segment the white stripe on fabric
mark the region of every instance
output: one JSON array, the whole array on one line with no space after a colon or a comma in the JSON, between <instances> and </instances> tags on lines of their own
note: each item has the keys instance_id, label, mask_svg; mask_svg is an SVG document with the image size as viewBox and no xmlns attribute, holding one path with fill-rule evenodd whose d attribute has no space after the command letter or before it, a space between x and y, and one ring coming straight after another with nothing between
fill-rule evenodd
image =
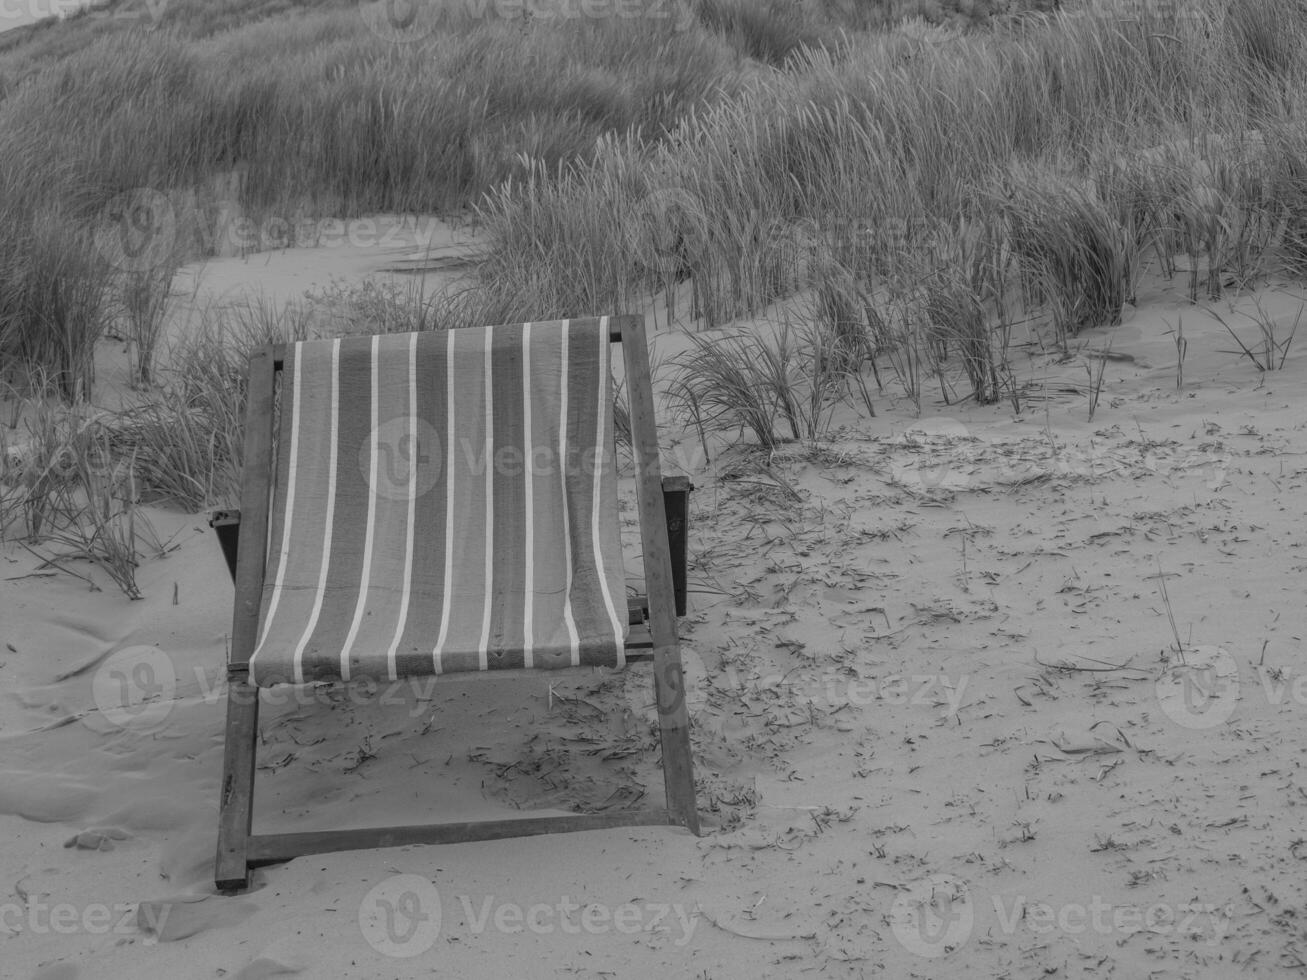
<instances>
[{"instance_id":1,"label":"white stripe on fabric","mask_svg":"<svg viewBox=\"0 0 1307 980\"><path fill-rule=\"evenodd\" d=\"M526 462L524 468L525 556L523 640L524 667L533 668L533 628L535 536L533 481L534 477L533 466L532 409L530 341L531 323L527 322L523 324L522 344L524 456Z\"/></svg>"},{"instance_id":2,"label":"white stripe on fabric","mask_svg":"<svg viewBox=\"0 0 1307 980\"><path fill-rule=\"evenodd\" d=\"M571 666L579 666L579 640L572 608L573 567L571 550L567 487L567 434L569 379L569 339L570 319L563 323L561 346L561 375L559 417L559 455L556 462L560 479L562 514L562 534L564 546L564 564L566 571L563 614L569 637Z\"/></svg>"},{"instance_id":3,"label":"white stripe on fabric","mask_svg":"<svg viewBox=\"0 0 1307 980\"><path fill-rule=\"evenodd\" d=\"M603 597L613 628L619 664L623 663L623 630L606 575L602 545L603 538L600 531L602 498L602 479L605 469L604 462L607 456L610 436L607 423L612 413L612 406L607 400L608 388L607 381L610 376L611 343L608 338L608 316L600 318L601 344L600 343L598 429L596 441L592 502L592 538L596 568Z\"/></svg>"},{"instance_id":4,"label":"white stripe on fabric","mask_svg":"<svg viewBox=\"0 0 1307 980\"><path fill-rule=\"evenodd\" d=\"M339 415L339 361L340 339L332 341L330 383L330 447L328 465L327 505L325 514L322 553L319 577L314 604L307 625L293 653L295 683L303 685L303 654L320 616L330 563L330 551L333 529L337 476Z\"/></svg>"},{"instance_id":5,"label":"white stripe on fabric","mask_svg":"<svg viewBox=\"0 0 1307 980\"><path fill-rule=\"evenodd\" d=\"M359 632L367 603L375 538L376 513L377 507L378 447L377 442L379 423L379 335L373 335L370 356L370 392L371 404L369 437L370 445L370 458L367 482L368 502L363 559L358 598L352 622L340 652L340 669L342 682L350 680L349 656Z\"/></svg>"},{"instance_id":6,"label":"white stripe on fabric","mask_svg":"<svg viewBox=\"0 0 1307 980\"><path fill-rule=\"evenodd\" d=\"M415 331L410 337L408 371L409 444L413 452L413 463L409 469L408 506L404 570L400 609L398 614L395 634L387 654L388 674L391 681L397 680L397 650L406 626L411 594L411 584L415 539L415 513L417 492L418 464L421 458L421 448L418 441L417 370L416 348L418 335Z\"/></svg>"},{"instance_id":7,"label":"white stripe on fabric","mask_svg":"<svg viewBox=\"0 0 1307 980\"><path fill-rule=\"evenodd\" d=\"M488 652L493 601L494 541L494 495L495 455L493 420L493 370L492 357L494 330L485 329L484 370L485 467L486 471L485 504L485 596L481 636L478 648L478 665L480 670L488 669Z\"/></svg>"},{"instance_id":8,"label":"white stripe on fabric","mask_svg":"<svg viewBox=\"0 0 1307 980\"><path fill-rule=\"evenodd\" d=\"M448 636L452 595L454 507L455 495L454 478L455 450L454 385L455 381L454 358L454 330L447 330L446 370L447 376L446 420L446 509L445 560L440 632L433 653L433 671L437 674L443 673L441 659L444 645Z\"/></svg>"}]
</instances>

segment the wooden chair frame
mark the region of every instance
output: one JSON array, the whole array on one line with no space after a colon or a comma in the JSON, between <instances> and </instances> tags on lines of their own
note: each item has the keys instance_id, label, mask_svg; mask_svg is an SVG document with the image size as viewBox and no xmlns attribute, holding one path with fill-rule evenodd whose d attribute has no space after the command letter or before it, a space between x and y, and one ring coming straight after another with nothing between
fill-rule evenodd
<instances>
[{"instance_id":1,"label":"wooden chair frame","mask_svg":"<svg viewBox=\"0 0 1307 980\"><path fill-rule=\"evenodd\" d=\"M252 834L259 694L249 679L249 660L255 648L264 583L272 474L275 373L281 369L284 348L272 345L255 352L250 358L240 512L217 513L213 522L236 584L231 649L227 670L228 699L215 880L219 890L246 888L250 868L309 854L416 844L454 843L628 826L675 825L700 833L676 617L684 614L686 493L692 488L685 477L662 479L645 327L642 316L609 317L610 341L621 343L624 358L647 595L632 602L627 660L652 659L666 797L665 807L615 812L295 833Z\"/></svg>"}]
</instances>

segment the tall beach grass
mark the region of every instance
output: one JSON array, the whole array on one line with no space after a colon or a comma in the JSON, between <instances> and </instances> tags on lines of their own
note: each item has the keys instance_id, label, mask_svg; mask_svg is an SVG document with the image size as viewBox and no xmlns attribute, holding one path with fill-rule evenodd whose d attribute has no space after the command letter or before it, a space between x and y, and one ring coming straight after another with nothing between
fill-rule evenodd
<instances>
[{"instance_id":1,"label":"tall beach grass","mask_svg":"<svg viewBox=\"0 0 1307 980\"><path fill-rule=\"evenodd\" d=\"M875 411L865 376L893 380L918 407L933 382L944 400L1021 403L1007 360L1014 321L1035 323L1042 342L1065 346L1079 330L1117 323L1146 264L1173 275L1184 262L1194 300L1278 271L1307 274L1307 4L1212 0L1141 16L1106 16L1101 5L1011 17L997 4L694 1L672 18L502 19L469 2L427 8L429 31L398 44L349 4L324 3L303 11L275 0L173 1L155 19L76 17L60 44L53 29L0 45L0 221L0 376L13 387L39 377L70 404L93 395L95 344L125 303L137 335L137 377L155 388L112 426L112 450L132 460L137 495L165 497L191 508L230 498L239 466L243 355L256 340L303 330L301 314L285 310L209 323L167 359L155 349L171 264L218 251L233 214L260 226L384 211L457 213L483 228L488 246L476 280L440 294L401 298L356 291L333 297L337 330L436 328L641 309L658 300L667 319L703 331L677 382L687 408L701 423L740 426L762 443L819 437L837 400ZM765 343L738 325L761 315L789 325ZM935 22L883 29L917 13ZM146 9L123 1L109 13Z\"/></svg>"}]
</instances>

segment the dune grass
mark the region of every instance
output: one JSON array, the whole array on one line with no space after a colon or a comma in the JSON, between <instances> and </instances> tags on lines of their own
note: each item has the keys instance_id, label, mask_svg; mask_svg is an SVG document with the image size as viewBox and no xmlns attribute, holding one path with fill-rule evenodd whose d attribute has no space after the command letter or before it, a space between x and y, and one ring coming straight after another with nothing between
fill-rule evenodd
<instances>
[{"instance_id":1,"label":"dune grass","mask_svg":"<svg viewBox=\"0 0 1307 980\"><path fill-rule=\"evenodd\" d=\"M1206 263L1208 295L1218 295L1227 274L1243 285L1305 255L1300 142L1307 126L1302 107L1307 7L1212 2L1137 19L1062 16L973 36L867 35L843 46L787 49L783 71L753 78L734 96L688 114L666 140L610 139L593 159L498 186L479 208L492 242L480 285L512 318L637 306L660 294L671 302L678 282L690 283L688 317L705 330L749 317L822 281L832 256L851 278L847 292L883 298L914 296L926 320L905 311L887 354L914 400L926 375L956 371L982 404L997 401L1005 369L1006 323L1015 311L1049 321L1052 342L1063 346L1082 328L1117 324L1150 255L1174 273L1173 253L1188 254L1193 299L1197 300L1199 262ZM977 227L986 229L984 271L969 265Z\"/></svg>"},{"instance_id":2,"label":"dune grass","mask_svg":"<svg viewBox=\"0 0 1307 980\"><path fill-rule=\"evenodd\" d=\"M68 399L91 382L82 356L113 312L125 274L142 275L152 253L182 260L220 251L228 214L240 214L256 229L299 229L304 221L374 212L448 212L462 209L499 183L534 169L589 160L605 133L632 132L656 139L688 110L732 89L736 56L720 36L677 30L671 21L590 20L533 29L499 19L456 17L419 44L393 44L368 29L356 6L332 9L243 26L196 41L178 30L140 28L90 40L84 48L35 68L0 101L0 218L9 232L0 247L0 357L48 366ZM179 2L168 23L196 5Z\"/></svg>"},{"instance_id":3,"label":"dune grass","mask_svg":"<svg viewBox=\"0 0 1307 980\"><path fill-rule=\"evenodd\" d=\"M675 360L676 372L672 389L672 400L701 432L749 431L760 446L768 452L792 440L812 443L826 436L836 404L856 394L866 398L865 405L871 411L870 397L844 352L842 339L826 324L814 319L783 322L771 338L748 332L732 332L711 339L693 335L692 349Z\"/></svg>"},{"instance_id":4,"label":"dune grass","mask_svg":"<svg viewBox=\"0 0 1307 980\"><path fill-rule=\"evenodd\" d=\"M883 364L918 409L932 381L946 400L1021 401L1007 358L1015 319L1037 323L1041 342L1065 346L1080 329L1117 323L1146 262L1172 275L1184 257L1193 300L1280 270L1307 272L1307 4L1213 0L1128 19L1076 8L1011 17L992 3L695 0L668 17L506 18L485 4L444 2L419 7L420 35L396 39L353 4L321 3L306 11L279 0L176 0L160 8L121 0L106 15L91 13L0 46L0 220L0 356L8 382L40 376L69 404L92 394L95 344L125 303L138 340L137 375L156 389L112 428L113 451L132 458L136 491L196 507L230 498L238 468L243 355L257 338L302 336L321 308L229 310L162 365L154 348L170 264L223 250L234 215L259 232L239 248L297 245L302 221L383 211L461 213L483 228L489 246L475 282L434 295L392 296L357 289L320 297L335 331L430 329L639 309L659 297L669 317L710 332L762 314L782 324L775 337L703 333L682 365L677 391L699 423L746 430L763 445L822 436L838 400L874 412L866 368L880 389Z\"/></svg>"},{"instance_id":5,"label":"dune grass","mask_svg":"<svg viewBox=\"0 0 1307 980\"><path fill-rule=\"evenodd\" d=\"M1279 322L1264 309L1260 301L1255 301L1256 314L1239 311L1241 316L1253 322L1258 331L1258 342L1254 343L1245 340L1220 313L1211 309L1207 310L1226 330L1237 345L1239 353L1248 358L1260 372L1282 369L1290 351L1299 325L1307 306L1300 306L1292 324L1287 327Z\"/></svg>"},{"instance_id":6,"label":"dune grass","mask_svg":"<svg viewBox=\"0 0 1307 980\"><path fill-rule=\"evenodd\" d=\"M142 598L134 576L142 556L161 548L148 520L136 510L139 498L134 455L115 452L108 417L85 406L63 407L56 398L34 398L22 442L10 446L8 437L0 439L0 539L17 538L42 561L40 569L51 569L81 578L97 588L94 580L74 570L73 562L88 561L102 570L130 599Z\"/></svg>"}]
</instances>

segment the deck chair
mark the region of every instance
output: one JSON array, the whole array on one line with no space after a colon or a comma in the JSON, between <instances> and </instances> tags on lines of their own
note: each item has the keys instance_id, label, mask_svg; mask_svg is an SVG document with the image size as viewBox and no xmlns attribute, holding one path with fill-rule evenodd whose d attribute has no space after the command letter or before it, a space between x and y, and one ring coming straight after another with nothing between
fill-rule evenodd
<instances>
[{"instance_id":1,"label":"deck chair","mask_svg":"<svg viewBox=\"0 0 1307 980\"><path fill-rule=\"evenodd\" d=\"M298 343L261 349L251 356L240 511L213 515L236 587L215 882L223 891L247 886L249 868L312 853L414 844L460 842L636 825L669 824L699 832L676 618L684 609L685 478L662 480L643 317L616 316ZM478 671L618 666L635 659L652 659L666 796L663 807L617 812L299 833L252 834L259 689L270 686ZM646 596L627 598L617 511L612 343L623 350Z\"/></svg>"}]
</instances>

